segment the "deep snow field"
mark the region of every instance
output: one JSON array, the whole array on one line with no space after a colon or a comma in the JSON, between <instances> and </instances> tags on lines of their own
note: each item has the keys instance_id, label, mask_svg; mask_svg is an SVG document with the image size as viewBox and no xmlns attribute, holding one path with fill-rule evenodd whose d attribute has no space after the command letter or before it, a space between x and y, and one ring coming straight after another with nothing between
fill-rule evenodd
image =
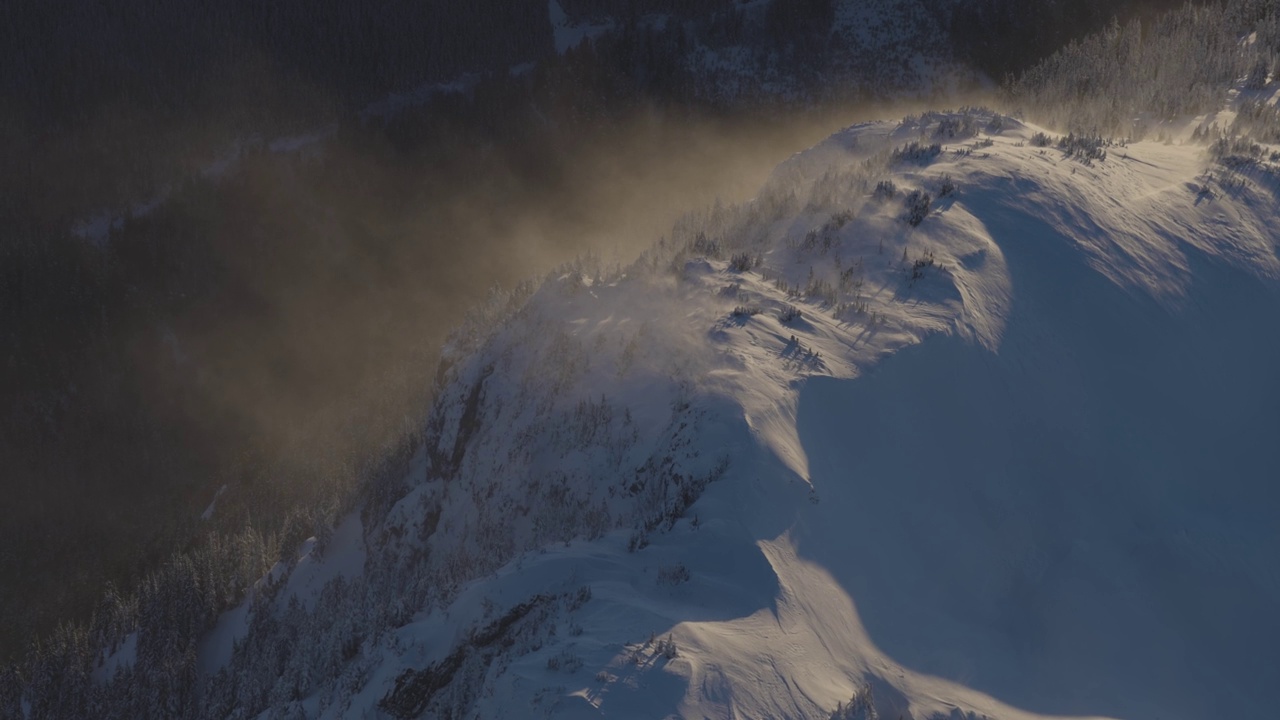
<instances>
[{"instance_id":1,"label":"deep snow field","mask_svg":"<svg viewBox=\"0 0 1280 720\"><path fill-rule=\"evenodd\" d=\"M566 269L454 339L428 441L395 504L367 527L353 514L318 551L275 573L281 610L295 594L305 608L335 576L392 586L404 601L389 632L360 646L358 682L320 684L303 700L276 707L310 717L380 717L384 712L482 718L824 718L870 686L879 717L1114 718L1149 720L1264 717L1275 712L1280 664L1280 286L1278 177L1265 159L1230 174L1192 142L1116 144L1092 160L1031 142L1038 128L974 110L854 126L781 165L755 203L693 216L629 269L588 262ZM226 615L202 646L201 669L209 674L229 664L253 614L248 603ZM904 197L918 188L931 196L919 225L904 221ZM888 154L916 140L921 151Z\"/></svg>"}]
</instances>

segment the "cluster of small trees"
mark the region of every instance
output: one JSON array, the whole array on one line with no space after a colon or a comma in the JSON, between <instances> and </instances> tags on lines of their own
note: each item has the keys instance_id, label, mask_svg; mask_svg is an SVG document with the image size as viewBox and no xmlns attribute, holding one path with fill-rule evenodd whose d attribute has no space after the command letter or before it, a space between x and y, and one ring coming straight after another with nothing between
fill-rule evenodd
<instances>
[{"instance_id":1,"label":"cluster of small trees","mask_svg":"<svg viewBox=\"0 0 1280 720\"><path fill-rule=\"evenodd\" d=\"M920 189L915 189L904 198L904 219L910 226L918 226L928 216L932 207L933 197L927 192Z\"/></svg>"},{"instance_id":2,"label":"cluster of small trees","mask_svg":"<svg viewBox=\"0 0 1280 720\"><path fill-rule=\"evenodd\" d=\"M829 720L879 720L879 714L875 706L874 696L870 684L864 684L852 697L848 703L839 703L829 717Z\"/></svg>"},{"instance_id":3,"label":"cluster of small trees","mask_svg":"<svg viewBox=\"0 0 1280 720\"><path fill-rule=\"evenodd\" d=\"M1058 146L1068 157L1078 160L1087 165L1091 164L1095 160L1100 162L1105 160L1107 155L1106 148L1112 143L1098 135L1078 134L1071 132L1059 139Z\"/></svg>"},{"instance_id":4,"label":"cluster of small trees","mask_svg":"<svg viewBox=\"0 0 1280 720\"><path fill-rule=\"evenodd\" d=\"M904 145L893 149L891 155L891 162L895 163L907 161L925 164L937 158L942 153L942 146L938 143L925 144L918 141L912 141Z\"/></svg>"},{"instance_id":5,"label":"cluster of small trees","mask_svg":"<svg viewBox=\"0 0 1280 720\"><path fill-rule=\"evenodd\" d=\"M910 278L912 282L923 278L927 269L935 266L936 262L932 251L929 251L924 254L912 262L910 270Z\"/></svg>"},{"instance_id":6,"label":"cluster of small trees","mask_svg":"<svg viewBox=\"0 0 1280 720\"><path fill-rule=\"evenodd\" d=\"M746 252L742 252L733 254L730 259L730 268L735 271L740 272L746 272L754 269L758 267L762 264L763 260L758 254L754 256Z\"/></svg>"}]
</instances>

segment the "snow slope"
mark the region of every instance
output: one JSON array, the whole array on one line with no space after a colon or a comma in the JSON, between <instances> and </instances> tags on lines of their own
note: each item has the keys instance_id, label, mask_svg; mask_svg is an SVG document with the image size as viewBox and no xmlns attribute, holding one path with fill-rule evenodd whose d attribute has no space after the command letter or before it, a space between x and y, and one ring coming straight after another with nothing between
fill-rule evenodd
<instances>
[{"instance_id":1,"label":"snow slope","mask_svg":"<svg viewBox=\"0 0 1280 720\"><path fill-rule=\"evenodd\" d=\"M364 633L344 614L347 671L292 686L306 691L242 703L244 708L326 717L823 718L869 688L880 717L1117 718L1266 717L1280 668L1280 591L1277 468L1280 464L1280 277L1275 170L1262 160L1237 173L1213 168L1202 147L1138 142L1090 160L1029 142L1038 128L977 110L854 126L781 165L754 203L693 215L626 270L585 260L509 297L498 295L457 333L440 376L437 405L408 476L373 494L360 520L348 520L321 556L299 564L276 603L249 612L280 612L285 603L327 613L319 583L336 575L362 587L378 626ZM252 656L235 641L230 677L252 673ZM919 224L909 223L911 191L930 193Z\"/></svg>"}]
</instances>

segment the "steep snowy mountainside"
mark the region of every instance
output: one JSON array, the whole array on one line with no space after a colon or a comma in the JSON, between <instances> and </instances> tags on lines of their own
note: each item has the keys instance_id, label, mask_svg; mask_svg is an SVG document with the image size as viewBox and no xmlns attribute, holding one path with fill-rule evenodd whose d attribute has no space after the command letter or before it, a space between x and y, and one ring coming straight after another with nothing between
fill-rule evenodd
<instances>
[{"instance_id":1,"label":"steep snowy mountainside","mask_svg":"<svg viewBox=\"0 0 1280 720\"><path fill-rule=\"evenodd\" d=\"M1217 164L1202 145L1061 138L992 112L970 110L853 126L780 165L754 202L695 213L625 269L587 258L509 294L497 292L455 332L437 380L437 401L415 454L371 489L362 510L258 585L251 600L226 615L205 645L202 715L213 717L564 717L818 718L839 717L1178 718L1266 716L1277 668L1280 530L1274 525L1280 420L1280 260L1277 256L1276 170L1260 147L1248 163Z\"/></svg>"},{"instance_id":2,"label":"steep snowy mountainside","mask_svg":"<svg viewBox=\"0 0 1280 720\"><path fill-rule=\"evenodd\" d=\"M1280 590L1270 564L1279 540L1265 517L1278 501L1265 469L1275 466L1276 380L1266 369L1280 359L1280 337L1269 319L1280 307L1271 170L1208 180L1202 147L1145 143L1124 147L1037 147L1036 130L1003 118L962 114L854 127L781 166L757 203L731 219L710 213L683 249L641 260L676 271L662 319L661 357L701 357L676 371L732 422L720 437L700 437L701 448L732 448L728 471L687 511L692 517L635 554L621 554L622 537L542 554L468 591L510 597L536 578L569 576L592 588L592 600L564 619L583 633L546 644L506 669L480 678L480 717L532 702L549 715L819 717L869 682L883 712L925 717L958 709L1003 718L1052 716L1201 717L1262 710L1276 665L1266 648L1280 633L1269 611ZM617 319L618 303L593 299L569 315L580 328ZM940 193L955 186L912 226L910 193ZM628 276L606 291L637 310L634 289L653 283ZM671 634L676 654L643 640ZM549 670L567 657L583 671Z\"/></svg>"}]
</instances>

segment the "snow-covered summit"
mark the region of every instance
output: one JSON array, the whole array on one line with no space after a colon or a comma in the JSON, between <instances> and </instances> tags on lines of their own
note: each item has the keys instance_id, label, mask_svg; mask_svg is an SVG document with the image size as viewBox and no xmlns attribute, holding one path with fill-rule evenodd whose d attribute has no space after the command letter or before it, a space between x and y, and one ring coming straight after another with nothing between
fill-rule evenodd
<instances>
[{"instance_id":1,"label":"snow-covered summit","mask_svg":"<svg viewBox=\"0 0 1280 720\"><path fill-rule=\"evenodd\" d=\"M1262 153L1251 163L1215 167L1202 145L1062 139L990 111L965 111L853 126L781 165L753 203L695 213L626 269L586 259L513 293L498 293L455 333L438 377L437 403L408 471L373 488L360 516L309 550L292 577L276 572L218 626L205 667L210 716L403 717L827 718L838 717L1192 718L1266 715L1280 642L1276 466L1280 466L1280 273L1275 172Z\"/></svg>"}]
</instances>

